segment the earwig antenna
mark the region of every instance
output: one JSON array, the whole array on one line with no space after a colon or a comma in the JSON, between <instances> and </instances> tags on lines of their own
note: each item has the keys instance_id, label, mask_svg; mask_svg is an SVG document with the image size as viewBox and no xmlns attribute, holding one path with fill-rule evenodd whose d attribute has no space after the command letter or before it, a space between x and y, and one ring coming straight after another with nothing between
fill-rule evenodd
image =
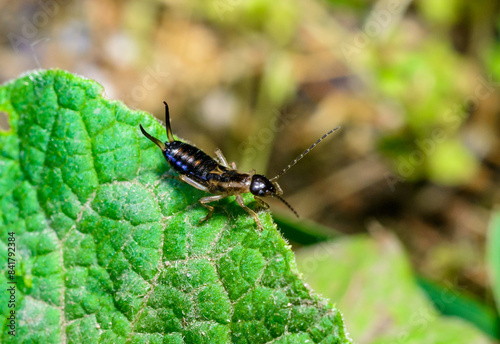
<instances>
[{"instance_id":1,"label":"earwig antenna","mask_svg":"<svg viewBox=\"0 0 500 344\"><path fill-rule=\"evenodd\" d=\"M305 156L307 154L317 145L328 136L337 130L341 128L340 127L336 127L325 134L320 138L301 154L291 163L285 168L277 175L271 179L269 180L272 181L278 178L286 172ZM288 205L284 200L280 198L282 201ZM297 216L298 216L296 212L294 211Z\"/></svg>"},{"instance_id":2,"label":"earwig antenna","mask_svg":"<svg viewBox=\"0 0 500 344\"><path fill-rule=\"evenodd\" d=\"M299 217L299 215L298 214L290 204L284 199L278 195L276 194L274 194L270 196L277 198L285 204L297 217L298 219Z\"/></svg>"},{"instance_id":3,"label":"earwig antenna","mask_svg":"<svg viewBox=\"0 0 500 344\"><path fill-rule=\"evenodd\" d=\"M166 147L165 144L145 131L145 130L140 123L140 128L142 132L145 136L159 147L163 152L166 151Z\"/></svg>"},{"instance_id":4,"label":"earwig antenna","mask_svg":"<svg viewBox=\"0 0 500 344\"><path fill-rule=\"evenodd\" d=\"M165 106L165 115L166 127L167 135L169 142L173 142L174 140L174 138L171 129L170 122L169 109L168 105L166 101L163 101L163 102Z\"/></svg>"}]
</instances>

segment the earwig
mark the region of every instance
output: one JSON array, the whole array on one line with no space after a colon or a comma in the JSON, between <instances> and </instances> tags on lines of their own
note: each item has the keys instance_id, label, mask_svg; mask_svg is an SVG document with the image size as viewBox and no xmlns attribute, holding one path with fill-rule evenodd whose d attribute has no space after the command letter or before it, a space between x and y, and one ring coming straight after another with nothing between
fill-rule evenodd
<instances>
[{"instance_id":1,"label":"earwig","mask_svg":"<svg viewBox=\"0 0 500 344\"><path fill-rule=\"evenodd\" d=\"M164 102L165 107L166 129L168 141L164 143L152 136L140 124L140 129L145 136L159 147L170 166L179 173L181 180L198 189L214 195L201 198L198 202L209 211L203 222L212 215L214 207L207 204L234 195L238 204L253 217L258 227L262 230L262 225L258 216L254 211L245 205L242 194L251 192L255 199L268 206L261 198L266 197L273 197L278 199L282 202L298 217L300 216L289 203L280 196L284 193L276 180L285 173L314 148L318 144L328 136L341 127L335 127L320 138L273 178L269 179L263 175L256 174L254 169L248 173L238 172L234 162L229 166L225 158L219 149L214 150L219 162L218 162L201 150L187 143L175 140L171 129L168 103Z\"/></svg>"}]
</instances>

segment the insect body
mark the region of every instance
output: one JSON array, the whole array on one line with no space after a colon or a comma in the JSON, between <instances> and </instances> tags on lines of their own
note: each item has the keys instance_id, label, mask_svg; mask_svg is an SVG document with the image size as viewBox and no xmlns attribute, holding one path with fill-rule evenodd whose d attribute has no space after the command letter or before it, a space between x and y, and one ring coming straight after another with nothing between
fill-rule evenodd
<instances>
[{"instance_id":1,"label":"insect body","mask_svg":"<svg viewBox=\"0 0 500 344\"><path fill-rule=\"evenodd\" d=\"M168 105L165 101L166 127L168 140L164 143L147 133L140 124L140 128L143 134L160 148L171 167L178 172L183 181L196 188L215 195L201 198L198 202L209 210L206 219L211 216L214 208L207 204L234 195L238 204L252 216L260 229L263 229L258 215L244 204L242 194L251 192L256 199L265 204L267 204L259 198L268 196L278 198L298 217L297 212L279 195L283 193L279 185L275 180L282 175L320 142L339 127L333 129L327 133L298 157L274 178L270 179L260 174L256 174L254 170L248 173L244 173L237 171L234 161L230 167L219 148L215 150L219 163L214 159L199 149L185 142L175 140L171 131Z\"/></svg>"}]
</instances>

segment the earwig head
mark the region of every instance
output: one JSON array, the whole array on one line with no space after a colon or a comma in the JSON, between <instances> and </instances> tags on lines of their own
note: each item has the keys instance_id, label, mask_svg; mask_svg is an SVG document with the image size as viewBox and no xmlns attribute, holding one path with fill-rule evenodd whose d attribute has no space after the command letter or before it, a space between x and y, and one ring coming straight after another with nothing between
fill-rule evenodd
<instances>
[{"instance_id":1,"label":"earwig head","mask_svg":"<svg viewBox=\"0 0 500 344\"><path fill-rule=\"evenodd\" d=\"M261 197L272 196L270 195L276 194L277 190L274 184L265 177L265 176L257 174L253 174L250 186L250 191L253 195Z\"/></svg>"},{"instance_id":2,"label":"earwig head","mask_svg":"<svg viewBox=\"0 0 500 344\"><path fill-rule=\"evenodd\" d=\"M253 174L250 186L250 191L254 196L263 197L269 196L277 198L281 201L298 217L299 217L298 213L292 208L290 204L281 197L282 191L279 185L275 182L273 182L266 178L265 176L257 174Z\"/></svg>"}]
</instances>

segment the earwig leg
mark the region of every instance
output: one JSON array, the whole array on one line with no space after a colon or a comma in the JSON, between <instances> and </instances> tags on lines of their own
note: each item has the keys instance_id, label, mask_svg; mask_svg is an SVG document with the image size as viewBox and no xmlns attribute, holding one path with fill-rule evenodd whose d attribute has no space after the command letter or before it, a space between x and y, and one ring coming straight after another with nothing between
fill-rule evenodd
<instances>
[{"instance_id":1,"label":"earwig leg","mask_svg":"<svg viewBox=\"0 0 500 344\"><path fill-rule=\"evenodd\" d=\"M254 198L258 204L260 206L264 208L264 209L268 209L270 208L269 204L262 199L263 198L257 197L254 196Z\"/></svg>"},{"instance_id":2,"label":"earwig leg","mask_svg":"<svg viewBox=\"0 0 500 344\"><path fill-rule=\"evenodd\" d=\"M228 163L223 154L219 148L218 147L215 151L215 155L216 154L219 161L224 167L229 167Z\"/></svg>"},{"instance_id":3,"label":"earwig leg","mask_svg":"<svg viewBox=\"0 0 500 344\"><path fill-rule=\"evenodd\" d=\"M234 170L238 170L237 169L235 162L233 162L232 161L231 166Z\"/></svg>"},{"instance_id":4,"label":"earwig leg","mask_svg":"<svg viewBox=\"0 0 500 344\"><path fill-rule=\"evenodd\" d=\"M205 221L211 217L214 209L214 207L206 204L212 202L217 201L228 196L224 195L215 195L213 196L208 196L200 199L199 202L202 206L209 210L209 212L204 219L200 220L200 224L201 223ZM184 175L180 175L181 180L194 187L198 189L203 191L208 192L208 188L202 185L188 177Z\"/></svg>"},{"instance_id":5,"label":"earwig leg","mask_svg":"<svg viewBox=\"0 0 500 344\"><path fill-rule=\"evenodd\" d=\"M236 198L237 203L251 215L254 219L259 229L262 231L263 229L262 225L258 216L256 213L245 205L244 201L242 196L238 194L235 198Z\"/></svg>"},{"instance_id":6,"label":"earwig leg","mask_svg":"<svg viewBox=\"0 0 500 344\"><path fill-rule=\"evenodd\" d=\"M215 196L211 196L205 197L200 199L199 202L202 206L209 210L209 212L204 219L200 220L200 223L204 222L209 219L212 215L213 213L214 207L207 204L205 203L209 203L217 201L228 196L224 195L213 195Z\"/></svg>"},{"instance_id":7,"label":"earwig leg","mask_svg":"<svg viewBox=\"0 0 500 344\"><path fill-rule=\"evenodd\" d=\"M198 189L203 191L208 192L208 188L195 181L184 175L180 175L181 180L190 185Z\"/></svg>"}]
</instances>

